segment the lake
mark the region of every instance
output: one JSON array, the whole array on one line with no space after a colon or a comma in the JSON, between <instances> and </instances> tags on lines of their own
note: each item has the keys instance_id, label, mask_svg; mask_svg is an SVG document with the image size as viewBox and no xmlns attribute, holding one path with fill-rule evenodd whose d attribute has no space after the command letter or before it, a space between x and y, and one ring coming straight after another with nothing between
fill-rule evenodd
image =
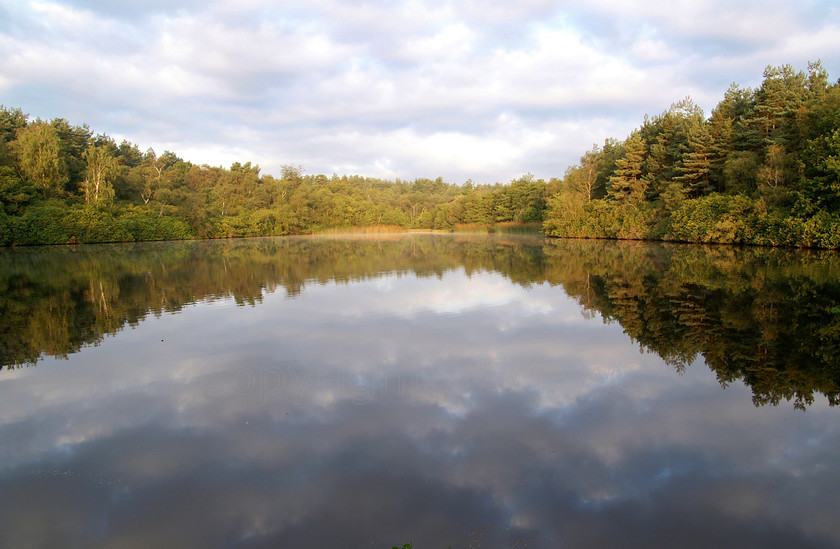
<instances>
[{"instance_id":1,"label":"lake","mask_svg":"<svg viewBox=\"0 0 840 549\"><path fill-rule=\"evenodd\" d=\"M840 541L840 255L832 252L550 239L533 236L408 234L377 237L301 237L0 250L0 547L384 547L413 542L415 549L486 547L838 547Z\"/></svg>"}]
</instances>

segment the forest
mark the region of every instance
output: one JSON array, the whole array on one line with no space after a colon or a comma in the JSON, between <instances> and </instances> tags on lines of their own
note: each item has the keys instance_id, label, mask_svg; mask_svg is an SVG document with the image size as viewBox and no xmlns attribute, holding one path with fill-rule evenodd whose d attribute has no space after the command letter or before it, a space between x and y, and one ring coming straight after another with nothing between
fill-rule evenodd
<instances>
[{"instance_id":1,"label":"forest","mask_svg":"<svg viewBox=\"0 0 840 549\"><path fill-rule=\"evenodd\" d=\"M125 140L121 142L63 119L33 120L19 108L0 107L0 246L286 235L361 228L376 230L434 229L448 231L502 231L531 226L551 236L638 239L831 248L840 248L840 82L831 84L827 73L818 61L799 73L789 65L766 68L760 88L743 89L733 83L709 118L691 99L682 100L658 116L650 117L624 141L611 138L587 151L561 178L537 179L529 174L504 184L459 184L438 179L385 180L354 175L308 175L300 166L286 165L278 176L262 174L259 165L236 162L228 168L194 164L167 150L160 154Z\"/></svg>"},{"instance_id":2,"label":"forest","mask_svg":"<svg viewBox=\"0 0 840 549\"><path fill-rule=\"evenodd\" d=\"M829 85L828 74L819 62L809 64L807 73L795 71L790 65L765 68L762 85L756 89L742 89L733 83L707 120L702 110L687 97L656 117L647 117L639 128L622 142L610 139L586 152L566 173L559 192L550 198L544 228L552 236L669 240L673 241L836 248L840 245L840 82Z\"/></svg>"},{"instance_id":3,"label":"forest","mask_svg":"<svg viewBox=\"0 0 840 549\"><path fill-rule=\"evenodd\" d=\"M261 174L259 165L235 163L229 168L190 164L168 150L159 155L151 149L142 152L137 145L124 141L118 144L107 135L94 135L86 125L75 126L63 119L30 121L20 109L0 107L0 245L61 244L87 242L115 242L308 234L334 229L373 227L380 231L412 229L465 230L503 230L508 225L540 227L552 185L528 175L507 184L483 185L446 183L442 178L389 181L359 176L308 175L298 166L284 166L279 177Z\"/></svg>"}]
</instances>

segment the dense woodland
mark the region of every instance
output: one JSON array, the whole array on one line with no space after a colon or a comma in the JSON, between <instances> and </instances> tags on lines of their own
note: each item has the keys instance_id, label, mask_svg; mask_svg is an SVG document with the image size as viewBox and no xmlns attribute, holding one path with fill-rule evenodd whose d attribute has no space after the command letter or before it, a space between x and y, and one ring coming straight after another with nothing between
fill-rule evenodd
<instances>
[{"instance_id":1,"label":"dense woodland","mask_svg":"<svg viewBox=\"0 0 840 549\"><path fill-rule=\"evenodd\" d=\"M93 135L88 126L74 126L62 119L30 121L19 109L0 108L0 244L47 244L306 234L331 229L370 227L399 230L410 228L452 230L456 228L481 230L512 223L542 223L550 185L529 175L504 185L447 184L442 178L388 181L358 176L306 175L300 167L285 166L279 178L261 174L259 166L235 163L229 168L191 164L168 150L158 156L151 148L145 152L126 140L119 144L106 135Z\"/></svg>"},{"instance_id":2,"label":"dense woodland","mask_svg":"<svg viewBox=\"0 0 840 549\"><path fill-rule=\"evenodd\" d=\"M0 370L36 363L44 355L65 356L153 315L176 311L198 301L231 298L242 304L258 304L267 292L284 291L293 299L312 283L343 283L380 277L385 273L429 277L460 269L467 273L497 272L525 288L535 284L559 285L579 303L585 315L599 315L607 322L617 322L643 349L660 355L679 372L691 366L700 355L724 385L741 380L752 388L756 405L792 401L796 407L806 407L821 392L832 406L840 403L840 288L837 284L840 256L830 251L694 246L636 242L616 243L503 235L489 240L483 236L417 236L381 235L377 237L237 240L131 244L106 248L94 246L0 250Z\"/></svg>"},{"instance_id":3,"label":"dense woodland","mask_svg":"<svg viewBox=\"0 0 840 549\"><path fill-rule=\"evenodd\" d=\"M808 72L796 72L791 66L767 67L759 89L742 89L733 83L709 118L689 98L679 102L658 116L650 117L623 142L608 139L602 147L596 146L582 156L579 164L568 169L558 194L551 198L545 225L547 234L557 236L674 240L692 242L742 243L779 246L840 247L840 81L829 85L828 75L819 62L809 64Z\"/></svg>"},{"instance_id":4,"label":"dense woodland","mask_svg":"<svg viewBox=\"0 0 840 549\"><path fill-rule=\"evenodd\" d=\"M837 248L840 238L840 83L832 84L818 61L801 73L788 66L766 68L762 85L756 90L731 87L709 118L689 99L678 102L661 115L650 118L624 141L609 139L589 151L560 179L540 180L528 175L505 184L483 185L449 183L439 178L389 181L358 176L308 175L300 167L286 166L278 176L260 174L259 165L235 163L229 168L193 164L166 150L159 155L127 141L119 142L63 119L32 120L18 108L0 108L0 244L45 244L302 234L355 227L389 227L395 229L498 230L515 223L539 224L551 236L645 239Z\"/></svg>"}]
</instances>

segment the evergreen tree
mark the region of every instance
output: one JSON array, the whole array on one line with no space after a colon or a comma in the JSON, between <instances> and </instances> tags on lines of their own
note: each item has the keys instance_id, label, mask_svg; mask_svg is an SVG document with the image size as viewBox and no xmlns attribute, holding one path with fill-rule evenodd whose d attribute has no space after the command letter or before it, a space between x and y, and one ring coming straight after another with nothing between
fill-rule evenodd
<instances>
[{"instance_id":1,"label":"evergreen tree","mask_svg":"<svg viewBox=\"0 0 840 549\"><path fill-rule=\"evenodd\" d=\"M26 127L28 116L22 113L21 108L10 108L0 105L0 144L9 142L15 139L17 132Z\"/></svg>"},{"instance_id":2,"label":"evergreen tree","mask_svg":"<svg viewBox=\"0 0 840 549\"><path fill-rule=\"evenodd\" d=\"M606 138L597 159L597 176L593 192L593 199L601 199L606 197L610 184L610 178L616 167L617 160L622 156L624 151L623 146L616 138Z\"/></svg>"},{"instance_id":3,"label":"evergreen tree","mask_svg":"<svg viewBox=\"0 0 840 549\"><path fill-rule=\"evenodd\" d=\"M794 116L808 95L806 75L802 72L796 73L790 65L785 65L780 67L767 67L764 72L764 80L756 95L756 101L754 122L767 143L775 143L781 145L791 146L795 137Z\"/></svg>"},{"instance_id":4,"label":"evergreen tree","mask_svg":"<svg viewBox=\"0 0 840 549\"><path fill-rule=\"evenodd\" d=\"M803 187L803 195L818 208L836 212L840 209L840 126L831 133L812 140L806 153L808 181Z\"/></svg>"},{"instance_id":5,"label":"evergreen tree","mask_svg":"<svg viewBox=\"0 0 840 549\"><path fill-rule=\"evenodd\" d=\"M733 114L733 109L726 108L722 102L714 109L706 127L711 139L711 161L709 167L709 182L713 189L719 192L723 191L725 187L725 176L724 172L725 162L734 149L735 127L736 121Z\"/></svg>"},{"instance_id":6,"label":"evergreen tree","mask_svg":"<svg viewBox=\"0 0 840 549\"><path fill-rule=\"evenodd\" d=\"M82 155L91 142L92 133L87 125L73 126L66 120L62 118L56 118L49 123L59 137L61 160L66 169L66 190L70 193L76 192L78 186L85 178L86 163ZM97 136L98 142L109 141L113 145L113 139L101 135Z\"/></svg>"},{"instance_id":7,"label":"evergreen tree","mask_svg":"<svg viewBox=\"0 0 840 549\"><path fill-rule=\"evenodd\" d=\"M689 136L688 150L682 156L682 160L676 171L679 175L676 179L684 184L690 197L698 197L710 191L710 172L713 156L713 143L710 131L707 125L702 125Z\"/></svg>"},{"instance_id":8,"label":"evergreen tree","mask_svg":"<svg viewBox=\"0 0 840 549\"><path fill-rule=\"evenodd\" d=\"M654 118L646 120L640 131L649 151L645 163L646 178L649 184L648 197L655 199L673 179L679 175L678 169L684 153L689 147L689 135L704 124L703 111L688 97L671 105L669 110Z\"/></svg>"},{"instance_id":9,"label":"evergreen tree","mask_svg":"<svg viewBox=\"0 0 840 549\"><path fill-rule=\"evenodd\" d=\"M639 132L634 132L625 144L624 156L616 161L616 168L613 175L610 179L610 186L608 197L619 202L637 203L642 201L648 185L646 180L642 178L646 150L644 142Z\"/></svg>"},{"instance_id":10,"label":"evergreen tree","mask_svg":"<svg viewBox=\"0 0 840 549\"><path fill-rule=\"evenodd\" d=\"M731 120L732 132L731 136L732 144L732 151L758 150L763 144L762 136L752 119L755 107L755 92L750 89L741 89L737 84L733 83L726 92L723 99L713 111L712 121L719 118Z\"/></svg>"}]
</instances>

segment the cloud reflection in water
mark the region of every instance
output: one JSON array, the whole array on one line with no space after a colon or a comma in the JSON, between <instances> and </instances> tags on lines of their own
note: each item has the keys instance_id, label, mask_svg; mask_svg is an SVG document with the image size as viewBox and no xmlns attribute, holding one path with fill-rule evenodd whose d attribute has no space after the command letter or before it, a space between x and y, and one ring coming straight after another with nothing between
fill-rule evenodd
<instances>
[{"instance_id":1,"label":"cloud reflection in water","mask_svg":"<svg viewBox=\"0 0 840 549\"><path fill-rule=\"evenodd\" d=\"M0 522L0 544L11 547L62 546L303 547L388 547L414 540L415 547L466 546L480 536L483 546L508 547L527 537L527 547L586 546L665 546L814 547L840 544L840 532L831 509L840 508L836 411L819 401L803 413L789 406L754 408L749 389L737 382L722 391L711 370L695 366L678 375L655 354L642 354L619 325L581 316L579 305L559 287L542 283L523 288L497 273L452 269L437 277L388 274L353 282L312 284L293 300L279 292L267 293L256 306L235 306L232 298L200 303L143 322L63 360L46 358L35 368L3 372L0 378Z\"/></svg>"}]
</instances>

